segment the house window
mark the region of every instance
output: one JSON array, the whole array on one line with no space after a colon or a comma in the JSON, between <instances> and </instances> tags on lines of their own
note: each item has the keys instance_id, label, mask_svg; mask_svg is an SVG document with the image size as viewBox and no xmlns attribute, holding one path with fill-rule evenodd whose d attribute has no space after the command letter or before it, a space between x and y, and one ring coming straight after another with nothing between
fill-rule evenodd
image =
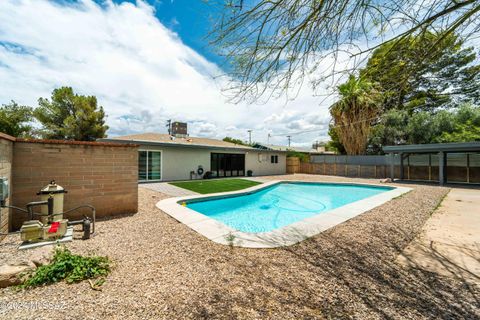
<instances>
[{"instance_id":1,"label":"house window","mask_svg":"<svg viewBox=\"0 0 480 320\"><path fill-rule=\"evenodd\" d=\"M138 172L138 177L139 181L150 181L161 180L161 151L147 151L142 150L139 151Z\"/></svg>"},{"instance_id":2,"label":"house window","mask_svg":"<svg viewBox=\"0 0 480 320\"><path fill-rule=\"evenodd\" d=\"M266 162L268 161L268 157L267 154L259 153L258 154L258 160L261 164L261 162Z\"/></svg>"},{"instance_id":3,"label":"house window","mask_svg":"<svg viewBox=\"0 0 480 320\"><path fill-rule=\"evenodd\" d=\"M271 155L271 163L278 163L278 155Z\"/></svg>"}]
</instances>

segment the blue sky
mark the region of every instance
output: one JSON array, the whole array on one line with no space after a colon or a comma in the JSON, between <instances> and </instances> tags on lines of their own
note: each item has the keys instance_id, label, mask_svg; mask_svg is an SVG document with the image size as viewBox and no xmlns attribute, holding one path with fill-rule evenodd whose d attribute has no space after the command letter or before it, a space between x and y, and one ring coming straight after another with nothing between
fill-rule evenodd
<instances>
[{"instance_id":1,"label":"blue sky","mask_svg":"<svg viewBox=\"0 0 480 320\"><path fill-rule=\"evenodd\" d=\"M219 18L218 8L209 3L221 3L219 0L0 0L0 105L14 100L18 103L35 107L39 97L49 97L53 89L63 86L71 86L77 93L96 96L108 115L109 136L146 132L166 132L165 123L167 119L188 122L190 135L222 139L227 136L248 140L248 130L253 130L252 137L254 141L283 145L287 144L287 135L292 136L292 146L309 146L313 141L328 141L329 107L336 99L326 82L313 91L306 80L294 100L272 99L262 104L230 103L227 89L232 80L223 69L222 60L209 45L206 37L211 29L212 20ZM326 73L334 61L331 56L324 58L312 77L317 79ZM337 70L346 69L350 63L342 51L336 63ZM359 47L364 48L375 43L360 43Z\"/></svg>"},{"instance_id":2,"label":"blue sky","mask_svg":"<svg viewBox=\"0 0 480 320\"><path fill-rule=\"evenodd\" d=\"M184 43L204 56L209 60L218 64L222 64L223 60L219 55L215 54L215 50L209 46L207 37L211 30L212 21L219 17L219 7L211 3L218 1L194 0L148 0L147 2L156 9L155 15L164 25L178 34ZM113 0L117 3L126 2L121 0ZM135 4L136 0L127 0ZM104 2L100 0L96 2Z\"/></svg>"},{"instance_id":3,"label":"blue sky","mask_svg":"<svg viewBox=\"0 0 480 320\"><path fill-rule=\"evenodd\" d=\"M287 135L292 135L292 145L307 146L317 140L328 140L329 106L333 100L316 97L308 86L302 86L295 101L271 100L264 104L230 103L225 91L229 81L221 67L222 59L216 55L205 38L209 31L211 20L218 16L218 12L203 0L119 1L80 0L76 1L56 0L0 0L0 103L16 102L35 107L39 97L49 97L53 89L62 86L72 86L77 93L96 96L108 115L109 136L146 132L165 132L165 121L169 119L188 122L190 135L222 139L227 136L248 140L248 130L253 130L253 140L283 145L287 143ZM305 130L310 132L304 134L290 134Z\"/></svg>"}]
</instances>

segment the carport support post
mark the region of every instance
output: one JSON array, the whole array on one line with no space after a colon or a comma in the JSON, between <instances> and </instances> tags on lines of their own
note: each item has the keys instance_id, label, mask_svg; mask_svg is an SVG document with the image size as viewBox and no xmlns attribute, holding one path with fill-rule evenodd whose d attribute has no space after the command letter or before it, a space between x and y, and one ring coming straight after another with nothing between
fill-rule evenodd
<instances>
[{"instance_id":1,"label":"carport support post","mask_svg":"<svg viewBox=\"0 0 480 320\"><path fill-rule=\"evenodd\" d=\"M445 174L446 172L445 168L446 160L446 153L442 151L441 150L438 154L439 162L439 183L440 185L444 185L446 180Z\"/></svg>"},{"instance_id":2,"label":"carport support post","mask_svg":"<svg viewBox=\"0 0 480 320\"><path fill-rule=\"evenodd\" d=\"M389 154L390 162L390 177L393 182L394 180L394 154L393 152Z\"/></svg>"}]
</instances>

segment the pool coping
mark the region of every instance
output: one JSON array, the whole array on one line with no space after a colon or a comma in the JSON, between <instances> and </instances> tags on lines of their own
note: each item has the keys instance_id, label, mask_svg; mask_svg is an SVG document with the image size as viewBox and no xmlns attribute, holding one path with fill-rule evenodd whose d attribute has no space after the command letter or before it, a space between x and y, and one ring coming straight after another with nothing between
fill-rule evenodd
<instances>
[{"instance_id":1,"label":"pool coping","mask_svg":"<svg viewBox=\"0 0 480 320\"><path fill-rule=\"evenodd\" d=\"M344 182L322 182L287 180L274 180L242 190L209 194L175 197L162 200L157 203L156 207L198 233L219 244L250 248L274 248L292 245L320 233L385 203L412 190L411 188L370 183ZM237 230L187 207L182 206L179 202L201 199L205 200L213 198L220 198L233 195L237 196L254 192L280 183L290 183L356 185L390 187L394 189L324 212L329 214L318 214L272 231L259 233L248 233Z\"/></svg>"}]
</instances>

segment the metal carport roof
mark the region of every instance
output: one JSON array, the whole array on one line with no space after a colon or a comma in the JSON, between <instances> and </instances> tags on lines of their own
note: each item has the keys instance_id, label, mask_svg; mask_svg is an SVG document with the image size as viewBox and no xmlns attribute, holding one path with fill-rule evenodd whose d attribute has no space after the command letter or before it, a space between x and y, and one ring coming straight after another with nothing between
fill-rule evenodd
<instances>
[{"instance_id":1,"label":"metal carport roof","mask_svg":"<svg viewBox=\"0 0 480 320\"><path fill-rule=\"evenodd\" d=\"M426 144L414 144L408 145L386 146L382 148L385 153L420 153L441 152L439 151L448 152L461 152L480 151L480 142L468 142L464 143L448 143Z\"/></svg>"}]
</instances>

